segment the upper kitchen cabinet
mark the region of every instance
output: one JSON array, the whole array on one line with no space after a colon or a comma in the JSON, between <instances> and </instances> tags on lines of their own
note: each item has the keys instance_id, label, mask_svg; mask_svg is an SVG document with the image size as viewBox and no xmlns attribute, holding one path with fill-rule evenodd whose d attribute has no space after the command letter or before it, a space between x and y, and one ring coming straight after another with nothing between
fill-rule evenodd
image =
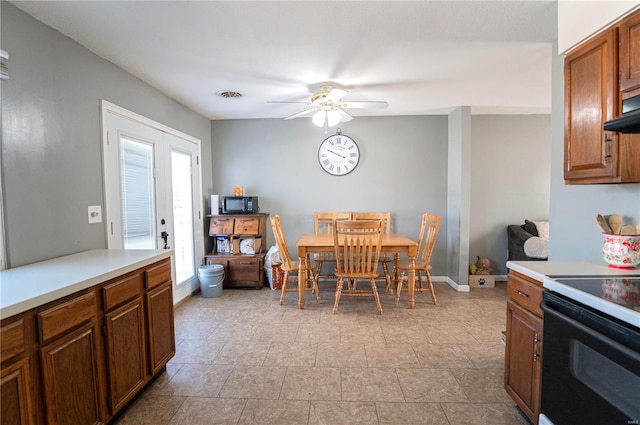
<instances>
[{"instance_id":1,"label":"upper kitchen cabinet","mask_svg":"<svg viewBox=\"0 0 640 425\"><path fill-rule=\"evenodd\" d=\"M620 87L623 99L635 95L640 94L640 13L637 12L622 20L619 26L620 46L619 54L620 58Z\"/></svg>"},{"instance_id":2,"label":"upper kitchen cabinet","mask_svg":"<svg viewBox=\"0 0 640 425\"><path fill-rule=\"evenodd\" d=\"M621 93L623 80L630 93L636 88L640 92L640 66L638 49L640 45L640 12L636 12L623 21L585 41L567 53L564 66L565 92L564 176L566 184L631 183L640 182L640 136L623 134L603 130L604 123L620 114Z\"/></svg>"}]
</instances>

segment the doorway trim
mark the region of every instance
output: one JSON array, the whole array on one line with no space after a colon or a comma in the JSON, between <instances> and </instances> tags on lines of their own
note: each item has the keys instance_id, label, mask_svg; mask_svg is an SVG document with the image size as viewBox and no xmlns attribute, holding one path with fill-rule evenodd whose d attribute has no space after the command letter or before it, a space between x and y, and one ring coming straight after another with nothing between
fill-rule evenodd
<instances>
[{"instance_id":1,"label":"doorway trim","mask_svg":"<svg viewBox=\"0 0 640 425\"><path fill-rule=\"evenodd\" d=\"M100 103L100 118L103 166L102 175L104 199L104 221L105 238L107 242L107 248L109 249L109 239L108 235L109 217L107 217L107 190L111 190L108 186L105 175L106 164L104 162L107 157L106 151L109 140L108 130L106 124L107 114L113 114L136 122L140 124L180 138L197 145L197 158L196 160L198 167L196 182L194 202L196 219L194 225L194 241L196 262L201 262L204 257L204 240L202 186L201 157L201 140L180 131L114 104L101 98ZM192 292L198 288L190 288ZM175 275L173 279L175 283Z\"/></svg>"}]
</instances>

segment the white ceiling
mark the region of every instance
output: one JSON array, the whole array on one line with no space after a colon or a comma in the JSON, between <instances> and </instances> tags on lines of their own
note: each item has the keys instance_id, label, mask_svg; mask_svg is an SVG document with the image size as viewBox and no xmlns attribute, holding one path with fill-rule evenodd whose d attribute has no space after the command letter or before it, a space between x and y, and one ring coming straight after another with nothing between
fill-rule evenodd
<instances>
[{"instance_id":1,"label":"white ceiling","mask_svg":"<svg viewBox=\"0 0 640 425\"><path fill-rule=\"evenodd\" d=\"M518 113L549 113L551 109L551 42L557 38L556 0L451 1L197 1L77 1L11 2L18 7L190 108L211 119L282 118L304 109L304 105L267 104L268 101L307 101L324 81L349 90L344 101L376 100L390 102L387 110L348 110L353 116L443 114L461 105L470 106L473 114ZM224 99L214 94L222 89L241 92L244 96L238 99Z\"/></svg>"}]
</instances>

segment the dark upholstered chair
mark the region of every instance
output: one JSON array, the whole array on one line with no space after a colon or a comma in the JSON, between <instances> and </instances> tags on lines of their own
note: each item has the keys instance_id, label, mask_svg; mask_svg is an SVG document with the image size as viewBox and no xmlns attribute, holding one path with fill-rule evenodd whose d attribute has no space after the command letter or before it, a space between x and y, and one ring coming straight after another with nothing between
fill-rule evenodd
<instances>
[{"instance_id":1,"label":"dark upholstered chair","mask_svg":"<svg viewBox=\"0 0 640 425\"><path fill-rule=\"evenodd\" d=\"M526 255L524 248L525 241L532 237L538 237L539 235L535 223L526 219L524 225L507 225L508 243L508 261L544 261L548 258L533 258Z\"/></svg>"}]
</instances>

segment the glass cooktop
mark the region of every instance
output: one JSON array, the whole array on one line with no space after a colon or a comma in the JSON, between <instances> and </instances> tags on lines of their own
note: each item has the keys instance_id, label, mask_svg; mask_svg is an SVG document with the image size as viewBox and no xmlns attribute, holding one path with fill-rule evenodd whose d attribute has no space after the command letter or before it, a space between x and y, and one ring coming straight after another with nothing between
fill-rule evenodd
<instances>
[{"instance_id":1,"label":"glass cooktop","mask_svg":"<svg viewBox=\"0 0 640 425\"><path fill-rule=\"evenodd\" d=\"M634 325L640 327L640 275L636 276L609 276L587 277L561 277L544 280L544 287L562 294Z\"/></svg>"}]
</instances>

